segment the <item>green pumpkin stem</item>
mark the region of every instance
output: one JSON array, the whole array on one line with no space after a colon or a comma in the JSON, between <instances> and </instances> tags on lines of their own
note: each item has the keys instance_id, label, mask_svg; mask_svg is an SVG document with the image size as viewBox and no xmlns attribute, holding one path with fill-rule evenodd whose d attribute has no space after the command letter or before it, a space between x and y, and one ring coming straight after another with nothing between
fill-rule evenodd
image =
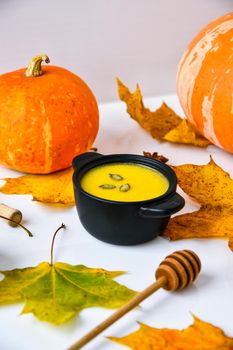
<instances>
[{"instance_id":1,"label":"green pumpkin stem","mask_svg":"<svg viewBox=\"0 0 233 350\"><path fill-rule=\"evenodd\" d=\"M56 230L53 236L52 241L50 255L50 264L52 267L53 263L53 251L54 243L57 233L63 228L65 229L66 226L62 223L60 227Z\"/></svg>"},{"instance_id":2,"label":"green pumpkin stem","mask_svg":"<svg viewBox=\"0 0 233 350\"><path fill-rule=\"evenodd\" d=\"M42 55L38 55L32 58L25 73L26 76L29 77L35 77L39 76L43 74L41 67L42 62L49 63L50 63L49 57L47 55L41 54Z\"/></svg>"}]
</instances>

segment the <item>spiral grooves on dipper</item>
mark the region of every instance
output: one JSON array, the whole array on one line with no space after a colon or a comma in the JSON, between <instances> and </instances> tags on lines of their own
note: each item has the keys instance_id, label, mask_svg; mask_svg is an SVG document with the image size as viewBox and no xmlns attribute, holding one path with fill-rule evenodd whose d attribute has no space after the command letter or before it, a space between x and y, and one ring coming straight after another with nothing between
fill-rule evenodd
<instances>
[{"instance_id":1,"label":"spiral grooves on dipper","mask_svg":"<svg viewBox=\"0 0 233 350\"><path fill-rule=\"evenodd\" d=\"M159 279L161 277L166 277L167 282L164 288L171 291L179 289L182 289L186 287L195 280L200 272L201 268L201 262L199 258L193 251L187 250L183 250L181 251L177 251L166 257L161 263L158 268L156 272L156 279Z\"/></svg>"}]
</instances>

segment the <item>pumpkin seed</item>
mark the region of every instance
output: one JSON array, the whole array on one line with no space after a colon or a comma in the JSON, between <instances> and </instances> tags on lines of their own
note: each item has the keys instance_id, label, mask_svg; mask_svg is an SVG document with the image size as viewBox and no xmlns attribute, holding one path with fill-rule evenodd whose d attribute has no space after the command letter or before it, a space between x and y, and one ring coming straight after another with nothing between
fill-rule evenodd
<instances>
[{"instance_id":1,"label":"pumpkin seed","mask_svg":"<svg viewBox=\"0 0 233 350\"><path fill-rule=\"evenodd\" d=\"M126 192L130 190L131 186L127 183L128 184L121 185L119 189L120 189L121 192Z\"/></svg>"},{"instance_id":2,"label":"pumpkin seed","mask_svg":"<svg viewBox=\"0 0 233 350\"><path fill-rule=\"evenodd\" d=\"M111 184L103 184L99 186L100 188L105 189L112 189L116 188L116 186Z\"/></svg>"},{"instance_id":3,"label":"pumpkin seed","mask_svg":"<svg viewBox=\"0 0 233 350\"><path fill-rule=\"evenodd\" d=\"M109 174L109 177L114 180L119 181L120 181L124 179L121 175L117 174Z\"/></svg>"}]
</instances>

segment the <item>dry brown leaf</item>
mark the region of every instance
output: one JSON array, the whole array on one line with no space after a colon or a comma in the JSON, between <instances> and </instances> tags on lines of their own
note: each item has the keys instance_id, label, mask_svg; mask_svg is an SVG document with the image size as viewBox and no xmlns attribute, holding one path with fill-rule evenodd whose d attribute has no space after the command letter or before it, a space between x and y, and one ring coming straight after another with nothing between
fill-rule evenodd
<instances>
[{"instance_id":1,"label":"dry brown leaf","mask_svg":"<svg viewBox=\"0 0 233 350\"><path fill-rule=\"evenodd\" d=\"M153 328L144 324L140 324L139 330L122 338L110 337L110 339L119 344L127 346L134 350L233 350L233 338L227 337L221 329L209 323L200 320L194 316L194 324L183 330L169 329L159 329Z\"/></svg>"},{"instance_id":2,"label":"dry brown leaf","mask_svg":"<svg viewBox=\"0 0 233 350\"><path fill-rule=\"evenodd\" d=\"M135 92L131 93L127 87L117 78L118 86L118 92L120 99L126 103L127 107L127 111L131 117L135 120L155 138L161 141L164 140L177 143L195 145L201 147L206 147L209 145L209 141L195 132L193 128L187 120L184 120L179 116L169 107L164 103L155 111L151 111L144 106L142 94L138 85Z\"/></svg>"},{"instance_id":3,"label":"dry brown leaf","mask_svg":"<svg viewBox=\"0 0 233 350\"><path fill-rule=\"evenodd\" d=\"M178 126L182 119L171 109L170 109L164 102L160 108L153 112L152 112L147 108L144 107L143 100L139 85L138 84L135 93L131 93L127 87L118 79L118 92L120 99L126 103L127 107L127 111L134 120L135 120L155 138L161 140L169 131Z\"/></svg>"},{"instance_id":4,"label":"dry brown leaf","mask_svg":"<svg viewBox=\"0 0 233 350\"><path fill-rule=\"evenodd\" d=\"M191 238L228 238L230 247L233 251L233 181L228 173L216 164L212 158L209 163L201 166L197 165L187 164L179 166L173 166L174 169L178 178L178 184L193 200L199 203L201 207L198 211L176 216L170 220L164 235L168 237L172 240Z\"/></svg>"},{"instance_id":5,"label":"dry brown leaf","mask_svg":"<svg viewBox=\"0 0 233 350\"><path fill-rule=\"evenodd\" d=\"M158 160L164 163L168 162L169 159L162 155L158 154L158 152L152 152L154 153L143 151L143 155L146 157L156 159L154 160Z\"/></svg>"},{"instance_id":6,"label":"dry brown leaf","mask_svg":"<svg viewBox=\"0 0 233 350\"><path fill-rule=\"evenodd\" d=\"M17 178L10 178L2 179L7 182L0 188L0 192L7 194L32 194L33 200L42 202L47 203L59 203L69 205L74 205L74 196L72 180L73 169L71 168L58 172L46 175L29 175L21 176Z\"/></svg>"}]
</instances>

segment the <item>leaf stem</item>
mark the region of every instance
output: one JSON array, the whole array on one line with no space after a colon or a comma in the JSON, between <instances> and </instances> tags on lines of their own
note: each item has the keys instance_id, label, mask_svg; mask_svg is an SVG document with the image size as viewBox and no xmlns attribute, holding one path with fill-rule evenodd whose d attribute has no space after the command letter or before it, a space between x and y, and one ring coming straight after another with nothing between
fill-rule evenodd
<instances>
[{"instance_id":1,"label":"leaf stem","mask_svg":"<svg viewBox=\"0 0 233 350\"><path fill-rule=\"evenodd\" d=\"M50 255L50 265L53 265L53 251L55 239L58 232L63 228L65 229L66 228L65 224L62 223L60 227L56 230L53 236L52 241Z\"/></svg>"},{"instance_id":2,"label":"leaf stem","mask_svg":"<svg viewBox=\"0 0 233 350\"><path fill-rule=\"evenodd\" d=\"M0 215L0 218L7 220L14 223L19 226L27 233L29 237L33 237L33 235L26 227L12 219L8 218L4 216Z\"/></svg>"}]
</instances>

